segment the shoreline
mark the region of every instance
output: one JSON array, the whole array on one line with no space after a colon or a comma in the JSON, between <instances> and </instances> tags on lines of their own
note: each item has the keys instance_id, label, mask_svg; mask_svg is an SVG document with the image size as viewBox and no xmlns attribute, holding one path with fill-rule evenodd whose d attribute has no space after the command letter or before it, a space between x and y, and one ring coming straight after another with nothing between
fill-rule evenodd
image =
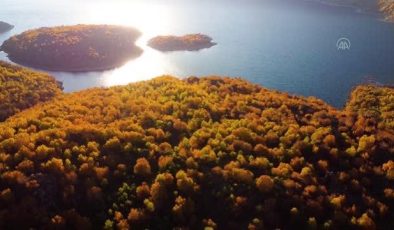
<instances>
[{"instance_id":1,"label":"shoreline","mask_svg":"<svg viewBox=\"0 0 394 230\"><path fill-rule=\"evenodd\" d=\"M30 68L43 71L58 72L78 73L97 72L107 71L115 69L120 67L127 63L129 61L133 59L138 57L138 56L130 58L130 59L125 61L120 64L109 65L105 67L93 68L84 68L64 69L54 68L42 66L38 66L25 63L26 62L19 61L15 58L13 58L7 55L6 57L13 63L21 66L24 67Z\"/></svg>"},{"instance_id":2,"label":"shoreline","mask_svg":"<svg viewBox=\"0 0 394 230\"><path fill-rule=\"evenodd\" d=\"M296 97L309 98L309 97L314 98L337 110L343 110L346 106L354 89L360 86L373 86L381 88L394 88L394 84L383 83L371 81L365 81L354 84L347 93L345 102L341 105L337 106L329 102L322 98L315 95L305 95L275 88L269 87L260 83L254 83L247 78L243 77L235 76L211 75L201 75L196 78L204 78L213 76L229 78L234 79L241 79L250 83L254 84L272 91L283 93ZM45 68L24 64L20 62L16 62L7 56L7 57L12 64L17 65L23 68L28 68L33 71L44 72L48 73L48 71L51 72L66 73L79 74L91 72L97 72L110 71L120 67L129 61L127 61L121 65L114 65L108 68L94 69L95 70L90 69L66 70L68 71L55 69ZM176 76L169 74L164 74L162 75L155 75L148 79L129 82L128 83L112 85L108 86L103 85L99 86L93 86L81 89L69 91L63 91L67 94L79 92L86 90L97 88L108 88L122 86L135 83L148 81L155 78L162 76L166 76L170 75L180 80L185 80L196 75L182 76ZM59 80L54 76L57 81Z\"/></svg>"},{"instance_id":3,"label":"shoreline","mask_svg":"<svg viewBox=\"0 0 394 230\"><path fill-rule=\"evenodd\" d=\"M156 50L163 52L188 51L197 51L210 48L213 46L217 45L217 43L212 41L213 39L207 35L202 34L198 33L196 34L188 34L180 36L174 35L159 35L152 38L147 42L147 46Z\"/></svg>"},{"instance_id":4,"label":"shoreline","mask_svg":"<svg viewBox=\"0 0 394 230\"><path fill-rule=\"evenodd\" d=\"M362 7L344 3L335 3L329 2L325 0L301 0L305 2L318 4L327 6L334 7L346 8L355 12L359 14L362 14L371 16L380 21L388 23L394 23L394 19L392 20L387 19L387 18L386 14L379 9L378 4L375 5L377 6L373 9L367 9Z\"/></svg>"}]
</instances>

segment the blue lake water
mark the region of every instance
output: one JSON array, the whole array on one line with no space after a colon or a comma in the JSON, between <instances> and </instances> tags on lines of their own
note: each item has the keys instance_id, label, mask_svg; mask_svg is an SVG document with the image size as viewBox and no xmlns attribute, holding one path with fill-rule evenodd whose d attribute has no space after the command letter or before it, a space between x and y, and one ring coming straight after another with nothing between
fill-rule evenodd
<instances>
[{"instance_id":1,"label":"blue lake water","mask_svg":"<svg viewBox=\"0 0 394 230\"><path fill-rule=\"evenodd\" d=\"M183 77L189 76L222 75L245 78L250 81L271 88L306 96L316 96L337 107L343 106L352 87L363 82L367 76L372 76L376 81L387 84L394 84L394 24L383 22L375 15L360 13L350 8L328 6L317 3L292 0L238 0L194 1L166 0L154 1L140 0L136 1L128 0L70 0L64 1L42 0L0 0L0 20L16 25L14 30L0 35L0 43L10 36L36 27L88 23L99 23L128 25L138 29L144 34L137 42L144 50L143 55L119 68L105 72L74 73L50 72L53 76L62 81L67 92L74 91L96 86L110 86L148 79L158 75L167 74ZM164 34L173 34L200 33L210 35L218 45L198 52L183 52L161 53L146 46L146 41L153 36ZM338 50L336 44L338 39L344 37L350 40L350 50ZM5 52L0 52L0 59L7 60Z\"/></svg>"}]
</instances>

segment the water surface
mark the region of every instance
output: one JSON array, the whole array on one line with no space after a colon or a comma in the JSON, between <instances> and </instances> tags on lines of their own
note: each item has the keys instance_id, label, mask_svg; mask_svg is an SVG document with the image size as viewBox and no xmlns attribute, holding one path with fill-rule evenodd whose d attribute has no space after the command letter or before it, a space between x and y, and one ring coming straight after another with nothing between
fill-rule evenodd
<instances>
[{"instance_id":1,"label":"water surface","mask_svg":"<svg viewBox=\"0 0 394 230\"><path fill-rule=\"evenodd\" d=\"M109 86L149 79L157 75L167 74L183 77L189 76L222 75L245 78L266 87L306 96L316 96L335 106L340 107L344 104L352 87L363 82L366 76L373 76L379 83L394 84L394 24L384 22L374 15L359 13L355 9L322 5L317 3L292 0L212 0L162 0L158 1L138 0L69 0L65 1L41 0L1 0L0 19L16 26L12 31L0 35L0 43L10 36L34 28L45 26L68 25L82 23L118 24L131 26L140 30L144 34L137 42L144 50L143 55L119 68L102 72L76 73L51 72L58 80L62 81L67 92L98 86ZM147 39L157 35L168 34L179 35L198 32L210 35L218 45L196 52L183 52L161 53L146 46ZM351 41L351 50L341 51L336 48L337 39L345 37ZM0 52L0 59L7 60L5 52Z\"/></svg>"}]
</instances>

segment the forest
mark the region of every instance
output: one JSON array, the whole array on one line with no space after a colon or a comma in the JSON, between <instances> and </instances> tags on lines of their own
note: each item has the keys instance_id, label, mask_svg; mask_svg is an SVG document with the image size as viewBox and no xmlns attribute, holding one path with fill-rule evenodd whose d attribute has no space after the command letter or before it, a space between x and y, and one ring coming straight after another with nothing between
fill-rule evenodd
<instances>
[{"instance_id":1,"label":"forest","mask_svg":"<svg viewBox=\"0 0 394 230\"><path fill-rule=\"evenodd\" d=\"M61 71L90 71L110 69L122 65L130 59L138 57L142 53L142 49L136 46L135 42L141 33L135 29L127 27L110 25L76 25L71 26L45 27L26 31L21 34L13 36L7 40L1 45L0 50L8 53L8 58L14 62L28 66L46 70Z\"/></svg>"},{"instance_id":2,"label":"forest","mask_svg":"<svg viewBox=\"0 0 394 230\"><path fill-rule=\"evenodd\" d=\"M0 124L0 229L188 229L345 229L387 229L394 224L394 128L394 88L371 85L361 85L353 90L344 110L335 109L321 100L311 97L305 98L267 89L238 78L212 77L178 79L170 76L163 76L150 80L117 87L90 89L75 93L58 95L55 99L19 113Z\"/></svg>"},{"instance_id":3,"label":"forest","mask_svg":"<svg viewBox=\"0 0 394 230\"><path fill-rule=\"evenodd\" d=\"M41 102L45 102L62 93L62 83L56 81L53 77L48 75L48 74L32 71L25 68L15 66L2 61L0 61L0 122L3 121L14 114Z\"/></svg>"}]
</instances>

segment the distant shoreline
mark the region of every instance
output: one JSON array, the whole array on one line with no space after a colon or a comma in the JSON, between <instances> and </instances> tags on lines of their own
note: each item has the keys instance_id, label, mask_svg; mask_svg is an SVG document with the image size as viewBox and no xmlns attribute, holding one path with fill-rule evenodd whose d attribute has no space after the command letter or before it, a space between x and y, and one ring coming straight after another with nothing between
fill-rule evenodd
<instances>
[{"instance_id":1,"label":"distant shoreline","mask_svg":"<svg viewBox=\"0 0 394 230\"><path fill-rule=\"evenodd\" d=\"M325 0L301 0L303 1L313 3L315 3L328 6L335 7L347 8L352 10L358 13L372 16L376 17L377 20L379 20L390 23L393 23L394 21L388 20L386 18L384 13L379 10L378 5L377 3L375 8L374 6L374 9L370 8L365 8L351 4L343 3L342 4L340 3L329 2Z\"/></svg>"}]
</instances>

